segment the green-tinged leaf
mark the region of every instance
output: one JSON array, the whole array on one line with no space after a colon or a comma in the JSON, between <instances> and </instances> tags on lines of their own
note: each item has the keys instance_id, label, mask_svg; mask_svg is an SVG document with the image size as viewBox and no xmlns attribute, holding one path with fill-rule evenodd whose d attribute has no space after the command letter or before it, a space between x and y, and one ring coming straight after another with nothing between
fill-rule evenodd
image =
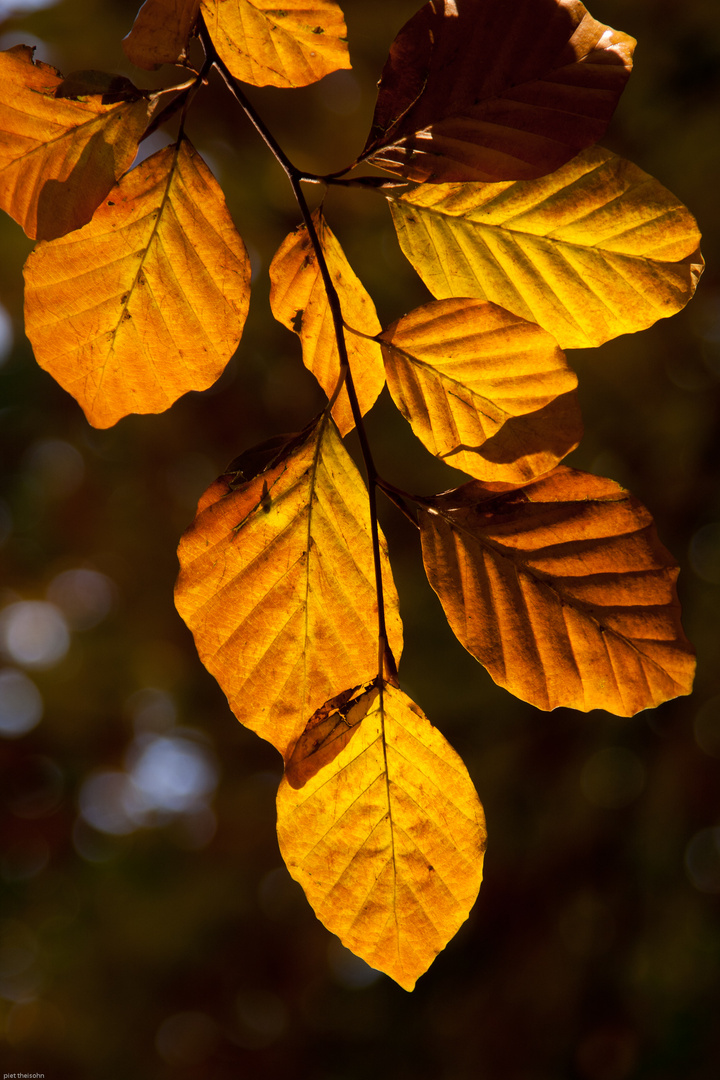
<instances>
[{"instance_id":1,"label":"green-tinged leaf","mask_svg":"<svg viewBox=\"0 0 720 1080\"><path fill-rule=\"evenodd\" d=\"M136 16L132 29L123 41L123 50L130 61L138 67L148 70L154 70L164 64L173 64L184 59L189 38L198 16L200 8L200 0L146 0Z\"/></svg>"},{"instance_id":2,"label":"green-tinged leaf","mask_svg":"<svg viewBox=\"0 0 720 1080\"><path fill-rule=\"evenodd\" d=\"M637 331L680 310L692 296L704 263L698 251L700 236L692 215L668 190L636 166L604 149L594 148L579 155L556 173L538 180L499 184L424 185L389 203L403 251L435 297L471 296L489 300L549 330L563 348L595 346L620 334Z\"/></svg>"}]
</instances>

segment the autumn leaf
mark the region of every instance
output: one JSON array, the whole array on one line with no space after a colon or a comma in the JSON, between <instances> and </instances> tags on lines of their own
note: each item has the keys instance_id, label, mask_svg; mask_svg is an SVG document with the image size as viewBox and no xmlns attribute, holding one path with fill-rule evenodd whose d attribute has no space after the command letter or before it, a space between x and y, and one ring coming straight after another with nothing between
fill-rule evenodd
<instances>
[{"instance_id":1,"label":"autumn leaf","mask_svg":"<svg viewBox=\"0 0 720 1080\"><path fill-rule=\"evenodd\" d=\"M217 182L190 143L184 140L155 154L125 176L88 225L78 232L39 246L26 262L26 330L39 364L78 400L91 425L106 428L127 414L162 412L187 391L205 389L217 380L238 344L249 305L250 266L245 247L233 224Z\"/></svg>"},{"instance_id":2,"label":"autumn leaf","mask_svg":"<svg viewBox=\"0 0 720 1080\"><path fill-rule=\"evenodd\" d=\"M595 346L618 335L643 329L681 309L692 296L704 264L698 250L700 236L693 216L667 189L631 163L606 150L593 147L556 172L539 180L499 184L424 185L389 202L402 249L435 297L470 296L487 299L547 329L564 349Z\"/></svg>"},{"instance_id":3,"label":"autumn leaf","mask_svg":"<svg viewBox=\"0 0 720 1080\"><path fill-rule=\"evenodd\" d=\"M383 72L370 136L360 159L416 181L487 181L528 179L550 173L603 136L631 70L635 40L594 20L578 0L430 0L399 32Z\"/></svg>"},{"instance_id":4,"label":"autumn leaf","mask_svg":"<svg viewBox=\"0 0 720 1080\"><path fill-rule=\"evenodd\" d=\"M388 684L367 688L320 718L321 739L312 738L317 723L313 719L289 763L277 795L278 837L281 851L290 873L302 886L319 919L352 951L410 991L467 917L481 885L486 834L483 810L463 762L410 698ZM318 755L323 759L319 766L302 771L304 761Z\"/></svg>"},{"instance_id":5,"label":"autumn leaf","mask_svg":"<svg viewBox=\"0 0 720 1080\"><path fill-rule=\"evenodd\" d=\"M276 319L300 336L305 366L313 373L329 398L333 395L340 373L340 363L333 321L323 281L307 228L303 226L287 237L275 255L270 268L270 303ZM346 325L360 331L366 338L347 330L345 337L350 367L362 414L372 407L384 385L385 378L380 347L372 338L382 329L372 300L353 271L337 239L318 208L312 216L334 285L338 293ZM353 429L354 423L347 391L344 387L331 412L342 436Z\"/></svg>"},{"instance_id":6,"label":"autumn leaf","mask_svg":"<svg viewBox=\"0 0 720 1080\"><path fill-rule=\"evenodd\" d=\"M190 34L197 19L200 7L200 0L145 0L136 17L132 29L123 41L123 50L130 61L138 67L148 70L154 70L164 64L173 64L184 58Z\"/></svg>"},{"instance_id":7,"label":"autumn leaf","mask_svg":"<svg viewBox=\"0 0 720 1080\"><path fill-rule=\"evenodd\" d=\"M181 569L176 588L176 607L193 633L200 658L221 685L237 718L287 756L313 713L341 687L368 682L378 673L378 621L367 489L330 419L322 418L288 443L264 471L233 488L230 476L216 483L200 504L198 516L182 538L178 552ZM398 660L403 641L397 599L383 539L381 549L387 626L392 651Z\"/></svg>"},{"instance_id":8,"label":"autumn leaf","mask_svg":"<svg viewBox=\"0 0 720 1080\"><path fill-rule=\"evenodd\" d=\"M73 99L61 90L64 78L54 67L33 60L34 48L21 45L0 54L0 206L33 238L52 240L85 225L123 172L131 165L146 127L155 102L134 88L107 101L102 92Z\"/></svg>"},{"instance_id":9,"label":"autumn leaf","mask_svg":"<svg viewBox=\"0 0 720 1080\"><path fill-rule=\"evenodd\" d=\"M237 79L256 86L297 87L308 85L334 71L351 67L347 45L347 32L342 10L333 0L283 0L282 8L277 7L272 0L201 0L201 11L218 54Z\"/></svg>"},{"instance_id":10,"label":"autumn leaf","mask_svg":"<svg viewBox=\"0 0 720 1080\"><path fill-rule=\"evenodd\" d=\"M682 629L676 590L677 566L659 541L648 510L613 481L560 466L548 476L514 492L494 496L475 481L426 501L419 515L425 568L458 640L486 667L495 682L539 708L570 707L585 711L599 708L625 717L691 691L695 661Z\"/></svg>"},{"instance_id":11,"label":"autumn leaf","mask_svg":"<svg viewBox=\"0 0 720 1080\"><path fill-rule=\"evenodd\" d=\"M381 334L388 385L396 404L429 451L479 480L521 483L549 471L578 444L582 431L575 389L578 381L552 337L539 327L488 302L460 298L430 302L396 321ZM557 400L556 409L546 408Z\"/></svg>"}]
</instances>

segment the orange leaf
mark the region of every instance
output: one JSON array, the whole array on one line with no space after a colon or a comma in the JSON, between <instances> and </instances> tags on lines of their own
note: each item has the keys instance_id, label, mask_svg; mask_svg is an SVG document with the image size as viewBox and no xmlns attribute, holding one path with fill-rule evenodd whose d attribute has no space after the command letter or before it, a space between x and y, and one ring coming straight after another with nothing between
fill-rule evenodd
<instances>
[{"instance_id":1,"label":"orange leaf","mask_svg":"<svg viewBox=\"0 0 720 1080\"><path fill-rule=\"evenodd\" d=\"M78 100L55 94L63 83L62 75L49 65L33 62L33 48L20 45L0 55L0 204L23 228L30 238L55 239L86 224L119 177L133 162L139 141L147 125L154 104L141 92L133 89L106 102L103 93L90 93Z\"/></svg>"},{"instance_id":2,"label":"orange leaf","mask_svg":"<svg viewBox=\"0 0 720 1080\"><path fill-rule=\"evenodd\" d=\"M222 477L201 502L198 516L182 538L178 552L181 568L176 588L176 607L193 633L200 658L221 685L237 718L287 756L315 711L332 696L337 686L368 682L378 671L378 626L367 490L330 419L322 418L289 442L262 473L234 487L234 477ZM383 538L381 545L387 623L391 647L398 659L403 643L397 600Z\"/></svg>"},{"instance_id":3,"label":"orange leaf","mask_svg":"<svg viewBox=\"0 0 720 1080\"><path fill-rule=\"evenodd\" d=\"M635 40L594 20L578 0L431 0L399 31L383 73L370 137L360 159L416 181L490 181L534 178L551 172L602 137L630 73Z\"/></svg>"},{"instance_id":4,"label":"orange leaf","mask_svg":"<svg viewBox=\"0 0 720 1080\"><path fill-rule=\"evenodd\" d=\"M319 919L354 952L410 991L467 917L481 885L486 832L483 810L463 762L410 698L397 688L385 684L381 692L375 685L341 701L312 720L289 764L277 796L279 845L290 873L302 886Z\"/></svg>"},{"instance_id":5,"label":"orange leaf","mask_svg":"<svg viewBox=\"0 0 720 1080\"><path fill-rule=\"evenodd\" d=\"M681 626L675 583L679 569L658 539L649 512L615 482L560 466L545 478L516 491L493 497L476 481L426 501L419 518L426 571L458 639L487 669L495 682L539 708L571 707L585 711L599 708L625 717L691 691L695 661Z\"/></svg>"},{"instance_id":6,"label":"orange leaf","mask_svg":"<svg viewBox=\"0 0 720 1080\"><path fill-rule=\"evenodd\" d=\"M78 400L92 425L105 428L129 413L161 413L186 391L205 389L217 380L238 344L249 305L250 268L247 253L229 215L220 188L204 162L185 139L177 146L164 148L126 175L83 230L37 247L26 262L26 329L39 364Z\"/></svg>"},{"instance_id":7,"label":"orange leaf","mask_svg":"<svg viewBox=\"0 0 720 1080\"><path fill-rule=\"evenodd\" d=\"M148 70L154 70L164 64L173 64L184 59L189 37L197 19L200 7L200 0L145 0L135 19L132 29L123 41L123 50L130 61L138 67Z\"/></svg>"},{"instance_id":8,"label":"orange leaf","mask_svg":"<svg viewBox=\"0 0 720 1080\"><path fill-rule=\"evenodd\" d=\"M430 302L396 321L381 334L388 385L395 402L419 438L432 453L478 479L495 482L521 483L549 471L578 444L582 431L575 390L578 381L555 342L544 330L488 302L459 298Z\"/></svg>"},{"instance_id":9,"label":"orange leaf","mask_svg":"<svg viewBox=\"0 0 720 1080\"><path fill-rule=\"evenodd\" d=\"M271 0L201 0L201 10L216 49L232 74L239 80L257 86L296 87L308 85L337 70L350 68L344 17L340 7L332 0L283 0L282 9Z\"/></svg>"},{"instance_id":10,"label":"orange leaf","mask_svg":"<svg viewBox=\"0 0 720 1080\"><path fill-rule=\"evenodd\" d=\"M329 398L335 390L340 373L340 365L332 317L323 281L307 229L303 226L287 237L274 256L270 269L271 284L270 301L275 318L300 336L304 363L315 376ZM372 300L350 266L340 245L318 208L312 215L333 282L338 293L345 323L372 338L381 328ZM346 330L345 339L352 376L363 416L372 407L384 385L385 378L380 347L377 343ZM344 386L331 412L343 437L355 426L346 390Z\"/></svg>"}]
</instances>

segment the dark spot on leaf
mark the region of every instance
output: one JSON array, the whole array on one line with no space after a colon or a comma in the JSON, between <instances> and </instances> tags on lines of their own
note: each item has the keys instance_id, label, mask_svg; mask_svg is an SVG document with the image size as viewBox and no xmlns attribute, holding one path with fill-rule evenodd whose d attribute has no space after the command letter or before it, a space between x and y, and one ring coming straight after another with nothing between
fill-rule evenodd
<instances>
[{"instance_id":1,"label":"dark spot on leaf","mask_svg":"<svg viewBox=\"0 0 720 1080\"><path fill-rule=\"evenodd\" d=\"M295 312L292 321L292 328L295 333L299 335L301 332L303 320L304 310L300 309Z\"/></svg>"},{"instance_id":2,"label":"dark spot on leaf","mask_svg":"<svg viewBox=\"0 0 720 1080\"><path fill-rule=\"evenodd\" d=\"M325 32L323 28L324 27L318 26L314 28L313 27L312 33L317 35L322 34Z\"/></svg>"}]
</instances>

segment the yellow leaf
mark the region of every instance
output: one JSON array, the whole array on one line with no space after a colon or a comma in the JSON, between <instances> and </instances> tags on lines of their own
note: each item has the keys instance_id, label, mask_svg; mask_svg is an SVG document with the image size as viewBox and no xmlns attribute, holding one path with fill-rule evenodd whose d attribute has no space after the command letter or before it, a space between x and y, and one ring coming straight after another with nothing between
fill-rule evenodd
<instances>
[{"instance_id":1,"label":"yellow leaf","mask_svg":"<svg viewBox=\"0 0 720 1080\"><path fill-rule=\"evenodd\" d=\"M347 32L342 10L333 0L283 0L282 9L271 0L201 0L201 10L216 49L231 72L237 79L256 86L295 87L309 85L335 70L351 68L346 37Z\"/></svg>"},{"instance_id":2,"label":"yellow leaf","mask_svg":"<svg viewBox=\"0 0 720 1080\"><path fill-rule=\"evenodd\" d=\"M39 364L79 401L91 425L105 428L129 413L161 413L186 391L205 389L217 380L238 345L249 304L250 266L245 247L232 222L220 188L204 162L185 139L177 146L166 147L127 174L83 230L37 247L26 262L26 330Z\"/></svg>"},{"instance_id":3,"label":"yellow leaf","mask_svg":"<svg viewBox=\"0 0 720 1080\"><path fill-rule=\"evenodd\" d=\"M477 481L426 501L419 518L426 571L458 640L485 666L496 683L539 708L570 707L585 711L599 708L625 717L691 691L695 663L691 648L682 630L675 583L679 569L659 541L649 512L615 482L560 466L545 478L514 492L492 497Z\"/></svg>"},{"instance_id":4,"label":"yellow leaf","mask_svg":"<svg viewBox=\"0 0 720 1080\"><path fill-rule=\"evenodd\" d=\"M154 104L138 91L122 100L105 103L103 94L91 94L81 100L54 96L63 81L61 74L47 64L33 62L33 48L22 45L0 54L0 205L22 226L28 237L51 240L86 225L119 176L131 165Z\"/></svg>"},{"instance_id":5,"label":"yellow leaf","mask_svg":"<svg viewBox=\"0 0 720 1080\"><path fill-rule=\"evenodd\" d=\"M395 322L381 334L388 385L395 402L427 449L453 466L483 481L521 483L549 471L578 444L582 431L575 390L578 381L552 337L541 328L490 303L469 299L431 301ZM557 400L554 410L546 407Z\"/></svg>"},{"instance_id":6,"label":"yellow leaf","mask_svg":"<svg viewBox=\"0 0 720 1080\"><path fill-rule=\"evenodd\" d=\"M630 73L635 40L594 20L578 0L431 0L403 27L393 45L381 79L371 134L361 159L416 181L490 181L534 178L551 172L602 137Z\"/></svg>"},{"instance_id":7,"label":"yellow leaf","mask_svg":"<svg viewBox=\"0 0 720 1080\"><path fill-rule=\"evenodd\" d=\"M197 19L200 7L200 0L145 0L135 19L132 29L123 41L123 50L130 61L138 67L148 70L154 70L164 64L173 64L184 57L190 34Z\"/></svg>"},{"instance_id":8,"label":"yellow leaf","mask_svg":"<svg viewBox=\"0 0 720 1080\"><path fill-rule=\"evenodd\" d=\"M270 269L271 286L270 301L275 318L301 337L304 364L315 376L330 399L335 389L341 372L332 316L323 282L307 229L303 226L288 236L274 256ZM345 323L372 338L381 328L372 300L353 271L339 243L319 210L315 210L313 218L342 308ZM372 407L384 385L385 378L380 347L377 343L346 330L345 339L352 376L363 416ZM346 389L344 387L331 413L343 437L355 426Z\"/></svg>"},{"instance_id":9,"label":"yellow leaf","mask_svg":"<svg viewBox=\"0 0 720 1080\"><path fill-rule=\"evenodd\" d=\"M319 719L323 722L319 740L313 737L314 719L301 740L278 790L278 843L290 873L301 884L318 918L354 952L409 991L467 918L481 884L486 832L482 807L462 760L404 692L386 684L381 690L373 686ZM321 756L320 766L297 773L306 757Z\"/></svg>"},{"instance_id":10,"label":"yellow leaf","mask_svg":"<svg viewBox=\"0 0 720 1080\"><path fill-rule=\"evenodd\" d=\"M354 685L371 680L378 673L377 609L367 489L330 420L320 419L290 442L260 475L231 488L229 476L212 487L195 520L182 538L178 552L181 569L176 588L176 607L194 635L200 658L222 687L237 718L287 756L311 715L329 699L337 685ZM381 543L387 626L392 651L399 659L403 636L384 538Z\"/></svg>"},{"instance_id":11,"label":"yellow leaf","mask_svg":"<svg viewBox=\"0 0 720 1080\"><path fill-rule=\"evenodd\" d=\"M701 238L692 215L670 192L639 168L606 150L594 148L579 155L555 173L538 180L499 184L424 185L389 203L403 252L436 297L471 296L489 300L549 330L563 348L595 346L620 334L637 331L681 309L693 295L703 264L697 248Z\"/></svg>"}]
</instances>

